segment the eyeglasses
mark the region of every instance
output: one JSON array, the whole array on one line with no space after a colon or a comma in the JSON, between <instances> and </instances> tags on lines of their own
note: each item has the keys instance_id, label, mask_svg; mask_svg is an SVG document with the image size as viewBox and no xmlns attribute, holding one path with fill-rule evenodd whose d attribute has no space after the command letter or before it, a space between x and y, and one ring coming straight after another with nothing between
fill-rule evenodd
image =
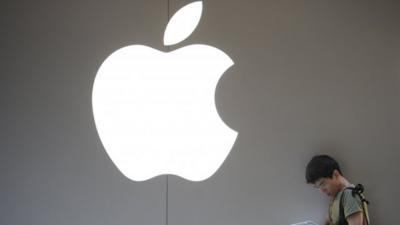
<instances>
[{"instance_id":1,"label":"eyeglasses","mask_svg":"<svg viewBox=\"0 0 400 225\"><path fill-rule=\"evenodd\" d=\"M317 181L316 181L313 186L314 188L318 189L325 188L326 186L326 181L322 179Z\"/></svg>"}]
</instances>

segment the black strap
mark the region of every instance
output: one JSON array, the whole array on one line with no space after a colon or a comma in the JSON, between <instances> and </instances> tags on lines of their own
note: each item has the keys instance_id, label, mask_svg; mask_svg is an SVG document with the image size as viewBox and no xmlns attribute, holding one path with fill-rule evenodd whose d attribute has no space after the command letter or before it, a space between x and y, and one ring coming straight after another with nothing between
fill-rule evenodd
<instances>
[{"instance_id":1,"label":"black strap","mask_svg":"<svg viewBox=\"0 0 400 225\"><path fill-rule=\"evenodd\" d=\"M350 188L345 188L342 193L341 196L339 203L339 218L338 225L348 225L347 221L344 214L344 209L343 202L344 192L347 191L345 190Z\"/></svg>"}]
</instances>

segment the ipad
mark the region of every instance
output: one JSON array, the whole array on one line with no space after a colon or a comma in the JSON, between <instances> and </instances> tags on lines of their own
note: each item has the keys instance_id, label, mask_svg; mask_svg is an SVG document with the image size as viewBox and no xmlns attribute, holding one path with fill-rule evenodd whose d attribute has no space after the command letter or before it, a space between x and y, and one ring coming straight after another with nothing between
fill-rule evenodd
<instances>
[{"instance_id":1,"label":"ipad","mask_svg":"<svg viewBox=\"0 0 400 225\"><path fill-rule=\"evenodd\" d=\"M303 222L302 222L291 224L292 225L318 225L318 224L312 221L305 221Z\"/></svg>"}]
</instances>

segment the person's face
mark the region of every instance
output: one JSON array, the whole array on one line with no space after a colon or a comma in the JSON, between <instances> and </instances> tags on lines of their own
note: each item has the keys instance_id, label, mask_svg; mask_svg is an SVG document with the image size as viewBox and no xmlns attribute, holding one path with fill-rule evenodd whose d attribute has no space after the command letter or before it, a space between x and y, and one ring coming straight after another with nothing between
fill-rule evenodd
<instances>
[{"instance_id":1,"label":"person's face","mask_svg":"<svg viewBox=\"0 0 400 225\"><path fill-rule=\"evenodd\" d=\"M318 189L324 194L331 197L334 197L339 190L340 186L339 184L337 171L336 170L333 174L332 178L321 178L316 181L312 186Z\"/></svg>"}]
</instances>

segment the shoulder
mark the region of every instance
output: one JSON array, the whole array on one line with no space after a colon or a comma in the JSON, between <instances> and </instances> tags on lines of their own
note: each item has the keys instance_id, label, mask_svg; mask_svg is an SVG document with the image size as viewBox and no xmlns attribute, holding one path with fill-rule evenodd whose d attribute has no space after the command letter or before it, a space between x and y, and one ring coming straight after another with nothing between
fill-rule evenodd
<instances>
[{"instance_id":1,"label":"shoulder","mask_svg":"<svg viewBox=\"0 0 400 225\"><path fill-rule=\"evenodd\" d=\"M354 213L358 212L362 210L362 204L361 200L357 194L353 194L353 192L351 188L345 188L347 189L343 190L342 197L342 202L345 215L346 218L350 215Z\"/></svg>"},{"instance_id":2,"label":"shoulder","mask_svg":"<svg viewBox=\"0 0 400 225\"><path fill-rule=\"evenodd\" d=\"M354 193L353 190L354 190L353 187L348 187L344 189L341 194L342 194L342 197L344 202L349 201L359 201L361 204L360 196L359 198L358 194Z\"/></svg>"},{"instance_id":3,"label":"shoulder","mask_svg":"<svg viewBox=\"0 0 400 225\"><path fill-rule=\"evenodd\" d=\"M351 204L360 205L360 207L362 203L360 197L359 198L358 194L354 193L352 187L351 187L344 189L342 192L342 203L345 204Z\"/></svg>"}]
</instances>

